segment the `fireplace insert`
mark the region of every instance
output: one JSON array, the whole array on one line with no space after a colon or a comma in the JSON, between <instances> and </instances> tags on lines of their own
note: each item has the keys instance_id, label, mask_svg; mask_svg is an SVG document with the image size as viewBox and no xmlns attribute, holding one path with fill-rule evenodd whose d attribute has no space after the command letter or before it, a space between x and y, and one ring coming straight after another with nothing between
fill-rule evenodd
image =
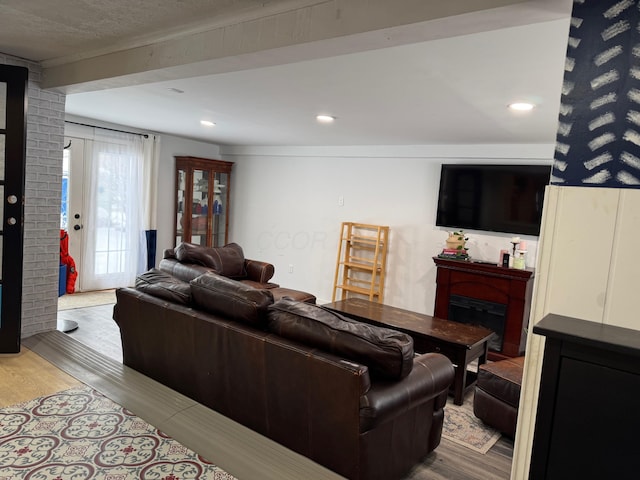
<instances>
[{"instance_id":1,"label":"fireplace insert","mask_svg":"<svg viewBox=\"0 0 640 480\"><path fill-rule=\"evenodd\" d=\"M491 330L496 334L489 342L489 349L498 352L502 351L503 342L506 319L506 305L477 299L458 295L451 295L449 304L448 319L462 323L482 326Z\"/></svg>"}]
</instances>

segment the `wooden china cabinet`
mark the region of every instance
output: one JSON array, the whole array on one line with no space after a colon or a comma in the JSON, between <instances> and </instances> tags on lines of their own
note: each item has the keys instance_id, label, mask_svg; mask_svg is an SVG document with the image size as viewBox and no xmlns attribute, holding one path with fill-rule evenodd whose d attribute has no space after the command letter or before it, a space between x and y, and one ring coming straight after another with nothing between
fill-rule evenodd
<instances>
[{"instance_id":1,"label":"wooden china cabinet","mask_svg":"<svg viewBox=\"0 0 640 480\"><path fill-rule=\"evenodd\" d=\"M233 162L186 156L176 156L176 197L175 238L176 245L184 241L206 246L223 246L228 242L229 208L231 174Z\"/></svg>"}]
</instances>

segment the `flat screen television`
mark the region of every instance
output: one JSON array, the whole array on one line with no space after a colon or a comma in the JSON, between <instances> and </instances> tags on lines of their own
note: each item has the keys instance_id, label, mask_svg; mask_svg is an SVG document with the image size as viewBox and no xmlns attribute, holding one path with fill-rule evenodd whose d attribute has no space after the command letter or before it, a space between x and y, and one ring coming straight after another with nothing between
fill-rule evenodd
<instances>
[{"instance_id":1,"label":"flat screen television","mask_svg":"<svg viewBox=\"0 0 640 480\"><path fill-rule=\"evenodd\" d=\"M437 208L436 225L458 229L502 232L539 236L545 187L550 183L551 165L512 165L442 164Z\"/></svg>"}]
</instances>

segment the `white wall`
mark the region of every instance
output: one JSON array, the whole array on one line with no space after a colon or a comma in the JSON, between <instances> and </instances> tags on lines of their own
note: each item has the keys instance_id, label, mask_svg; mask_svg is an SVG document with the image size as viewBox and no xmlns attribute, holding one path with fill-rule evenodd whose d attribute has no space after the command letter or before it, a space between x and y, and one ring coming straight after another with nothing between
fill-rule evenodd
<instances>
[{"instance_id":1,"label":"white wall","mask_svg":"<svg viewBox=\"0 0 640 480\"><path fill-rule=\"evenodd\" d=\"M440 164L444 162L509 163L551 163L554 145L414 146L343 147L226 147L160 133L160 163L158 180L157 265L165 248L174 247L175 183L175 156L194 156L235 162L231 178L230 241L242 245L246 257L272 262L276 268L274 280L284 286L311 292L323 303L331 300L340 225L343 220L388 225L391 231L384 303L428 314L434 313L436 267L431 258L442 250L448 233L446 229L434 227ZM500 249L509 247L510 234L469 231L469 253L474 258L497 262ZM521 236L528 244L527 267L534 267L537 251L537 237ZM140 130L79 117L68 117L74 121L139 132ZM344 206L338 206L338 196L344 196Z\"/></svg>"},{"instance_id":2,"label":"white wall","mask_svg":"<svg viewBox=\"0 0 640 480\"><path fill-rule=\"evenodd\" d=\"M352 221L390 226L390 242L384 303L431 315L434 307L436 270L432 258L441 251L448 233L434 224L441 162L522 163L552 163L553 146L530 146L455 146L411 147L404 146L315 148L311 147L272 148L244 147L221 147L222 159L235 162L232 178L230 239L243 247L246 257L271 262L277 267L274 281L284 286L314 293L320 303L331 300L341 222ZM500 249L509 247L512 234L492 234L468 231L471 257L498 262ZM534 266L538 238L522 236L528 243L528 266ZM344 196L344 206L337 205L339 196Z\"/></svg>"}]
</instances>

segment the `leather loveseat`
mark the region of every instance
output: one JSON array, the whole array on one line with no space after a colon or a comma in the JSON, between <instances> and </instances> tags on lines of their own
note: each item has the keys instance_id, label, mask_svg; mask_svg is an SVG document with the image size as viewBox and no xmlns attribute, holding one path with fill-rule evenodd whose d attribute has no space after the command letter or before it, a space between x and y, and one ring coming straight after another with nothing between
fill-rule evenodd
<instances>
[{"instance_id":1,"label":"leather loveseat","mask_svg":"<svg viewBox=\"0 0 640 480\"><path fill-rule=\"evenodd\" d=\"M270 282L275 272L274 265L262 261L246 259L241 246L235 243L231 243L221 247L209 247L183 242L174 249L164 249L163 259L159 262L159 269L179 279L188 282L203 274L212 272L235 280L258 289L270 289L276 300L285 296L309 303L316 303L316 297L309 293L282 287L276 283Z\"/></svg>"},{"instance_id":2,"label":"leather loveseat","mask_svg":"<svg viewBox=\"0 0 640 480\"><path fill-rule=\"evenodd\" d=\"M319 306L286 298L274 302L271 289L258 289L212 273L205 274L187 283L158 270L153 270L139 277L135 288L119 288L113 317L120 329L125 364L350 479L399 479L439 444L448 389L454 374L452 363L442 354L430 353L414 357L412 339L405 334L349 320Z\"/></svg>"}]
</instances>

